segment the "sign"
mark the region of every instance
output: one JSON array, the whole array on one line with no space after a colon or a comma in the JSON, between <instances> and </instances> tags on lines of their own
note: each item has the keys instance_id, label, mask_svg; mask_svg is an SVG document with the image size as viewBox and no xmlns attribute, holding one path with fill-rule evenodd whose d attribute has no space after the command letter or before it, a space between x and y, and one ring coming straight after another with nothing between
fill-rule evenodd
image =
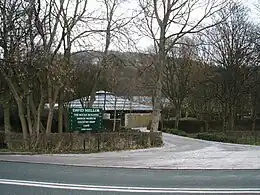
<instances>
[{"instance_id":1,"label":"sign","mask_svg":"<svg viewBox=\"0 0 260 195\"><path fill-rule=\"evenodd\" d=\"M69 127L70 131L82 131L80 132L87 131L98 131L102 129L103 127L103 114L102 109L88 108L69 108Z\"/></svg>"}]
</instances>

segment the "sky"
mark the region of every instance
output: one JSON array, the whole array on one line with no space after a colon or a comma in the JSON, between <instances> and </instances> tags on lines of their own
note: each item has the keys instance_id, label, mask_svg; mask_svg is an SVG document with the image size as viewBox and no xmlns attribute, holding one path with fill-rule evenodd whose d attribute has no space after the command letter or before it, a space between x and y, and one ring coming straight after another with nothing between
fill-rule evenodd
<instances>
[{"instance_id":1,"label":"sky","mask_svg":"<svg viewBox=\"0 0 260 195\"><path fill-rule=\"evenodd\" d=\"M119 38L114 38L110 46L110 50L133 50L137 49L133 47L133 43L134 43L136 47L142 51L145 50L153 45L153 41L138 30L142 28L136 28L132 23L132 26L128 26L128 36L131 36L132 42L128 43L126 38L118 33L115 35ZM105 42L104 36L97 34L94 35L79 41L81 44L74 47L74 50L90 49L99 50L103 50ZM125 17L130 17L134 10L138 9L138 0L126 0L117 10L116 18L122 18L122 14ZM105 8L104 4L100 3L103 0L89 0L87 8L89 10L88 13L92 12L97 16L103 15L104 17L105 12ZM255 8L255 5L259 3L259 0L240 0L251 9L250 16L254 22L260 18L258 13ZM194 11L192 16L195 20L199 18L203 15L203 11L199 9ZM90 24L91 28L97 28L102 23L95 23ZM170 29L176 29L180 28L175 25ZM81 31L85 29L83 24Z\"/></svg>"},{"instance_id":2,"label":"sky","mask_svg":"<svg viewBox=\"0 0 260 195\"><path fill-rule=\"evenodd\" d=\"M142 24L140 26L136 27L135 23L131 23L123 29L123 31L113 34L113 39L111 43L110 50L129 51L137 51L135 50L143 51L147 51L148 48L153 46L153 42L152 39L148 38L144 33L139 30L146 25ZM89 22L85 23L80 23L74 31L74 35L77 35L87 29L104 29L104 20L94 21L90 21L89 18L91 16L105 18L105 9L104 0L89 0L86 8L85 19ZM73 52L83 50L104 50L105 40L104 34L98 33L88 35L88 36L84 38L78 39L73 46L72 50ZM117 9L115 17L115 22L114 26L120 24L120 19L125 18L125 22L129 19L126 17L130 17L138 12L134 11L141 8L138 5L138 0L117 0L120 1L125 1ZM260 0L240 0L251 9L250 16L253 22L259 21L260 17L260 12L256 12L255 5L260 4ZM192 16L195 20L199 18L203 12L198 9L194 11ZM73 15L73 7L76 5L72 3L77 1L75 0L70 0L69 8L69 13ZM176 28L178 32L179 27L175 25L169 30L176 30ZM127 37L131 37L130 42ZM207 0L199 0L203 2ZM126 35L122 35L123 32Z\"/></svg>"}]
</instances>

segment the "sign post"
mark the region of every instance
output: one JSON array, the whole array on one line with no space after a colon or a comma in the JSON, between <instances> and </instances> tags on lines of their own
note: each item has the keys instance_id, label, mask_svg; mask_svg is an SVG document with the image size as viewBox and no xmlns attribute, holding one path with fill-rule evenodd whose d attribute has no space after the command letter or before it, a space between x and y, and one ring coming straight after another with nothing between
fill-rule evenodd
<instances>
[{"instance_id":1,"label":"sign post","mask_svg":"<svg viewBox=\"0 0 260 195\"><path fill-rule=\"evenodd\" d=\"M103 113L102 109L88 108L69 108L69 127L70 131L76 131L85 132L94 131L98 131L102 130L103 126Z\"/></svg>"}]
</instances>

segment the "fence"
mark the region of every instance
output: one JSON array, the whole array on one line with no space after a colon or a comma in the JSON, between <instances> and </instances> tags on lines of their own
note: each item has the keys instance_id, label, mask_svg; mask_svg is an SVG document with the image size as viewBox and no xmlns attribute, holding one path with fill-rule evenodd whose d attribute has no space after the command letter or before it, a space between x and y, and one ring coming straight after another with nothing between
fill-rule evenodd
<instances>
[{"instance_id":1,"label":"fence","mask_svg":"<svg viewBox=\"0 0 260 195\"><path fill-rule=\"evenodd\" d=\"M11 151L30 151L42 153L70 153L81 152L88 153L106 151L124 150L133 149L145 148L152 147L158 147L163 144L162 139L162 134L159 132L105 132L103 133L53 133L48 135L40 134L37 139L35 136L30 137L27 141L29 144L29 149L25 147L25 143L21 133L0 134L0 140L5 140L8 146Z\"/></svg>"}]
</instances>

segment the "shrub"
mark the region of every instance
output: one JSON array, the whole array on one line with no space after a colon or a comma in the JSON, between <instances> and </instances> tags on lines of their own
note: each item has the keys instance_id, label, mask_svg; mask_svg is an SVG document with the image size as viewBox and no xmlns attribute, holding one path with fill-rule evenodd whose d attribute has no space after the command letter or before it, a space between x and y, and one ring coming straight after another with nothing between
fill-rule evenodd
<instances>
[{"instance_id":1,"label":"shrub","mask_svg":"<svg viewBox=\"0 0 260 195\"><path fill-rule=\"evenodd\" d=\"M237 143L237 139L234 137L228 136L224 134L216 134L212 133L214 134L208 133L198 133L197 136L198 139L201 139L211 141L223 142L230 143Z\"/></svg>"},{"instance_id":2,"label":"shrub","mask_svg":"<svg viewBox=\"0 0 260 195\"><path fill-rule=\"evenodd\" d=\"M187 136L189 135L185 132L181 130L175 129L166 129L168 128L162 130L163 132L177 135L182 136Z\"/></svg>"},{"instance_id":3,"label":"shrub","mask_svg":"<svg viewBox=\"0 0 260 195\"><path fill-rule=\"evenodd\" d=\"M203 121L195 120L180 120L179 123L179 129L187 133L196 133L201 132L201 129L205 126ZM167 120L169 121L164 121L163 124L165 128L168 128L173 129L175 126L175 120Z\"/></svg>"}]
</instances>

